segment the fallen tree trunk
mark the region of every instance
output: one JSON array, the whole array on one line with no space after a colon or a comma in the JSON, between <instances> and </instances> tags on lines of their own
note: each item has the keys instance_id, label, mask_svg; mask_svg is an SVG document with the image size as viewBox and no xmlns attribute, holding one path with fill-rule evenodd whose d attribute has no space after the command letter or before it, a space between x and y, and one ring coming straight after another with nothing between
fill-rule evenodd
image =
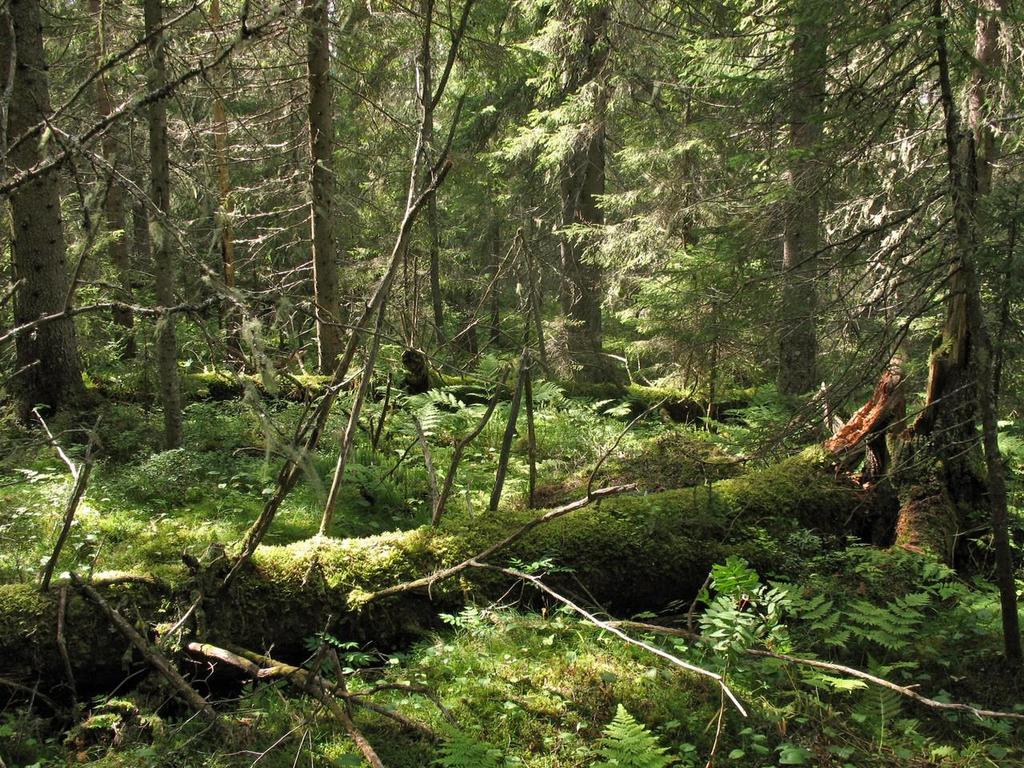
<instances>
[{"instance_id":1,"label":"fallen tree trunk","mask_svg":"<svg viewBox=\"0 0 1024 768\"><path fill-rule=\"evenodd\" d=\"M786 539L799 529L841 535L859 527L866 532L879 509L879 498L835 478L820 450L713 485L652 494L614 497L538 527L495 556L494 562L549 560L574 572L546 577L569 592L583 585L607 610L622 615L694 596L712 565L733 554L745 557L765 576L783 575L792 559ZM228 590L205 599L195 622L201 642L273 650L276 658L295 659L304 655L304 640L325 629L340 638L372 641L380 647L395 646L436 625L438 611L458 609L473 590L490 596L504 591L510 581L500 574L471 571L427 591L407 593L358 607L367 594L432 573L478 553L533 518L537 511L524 509L482 516L451 512L442 525L355 539L316 538L286 546L262 547ZM57 598L26 584L0 585L0 674L25 681L39 679L45 692L61 688L65 673L56 639ZM81 688L95 688L122 677L139 663L107 620L77 595L68 600L64 628L73 673ZM176 584L152 580L116 580L98 588L107 601L130 620L154 633L177 622L198 586L183 569ZM215 583L218 574L200 574L206 583Z\"/></svg>"}]
</instances>

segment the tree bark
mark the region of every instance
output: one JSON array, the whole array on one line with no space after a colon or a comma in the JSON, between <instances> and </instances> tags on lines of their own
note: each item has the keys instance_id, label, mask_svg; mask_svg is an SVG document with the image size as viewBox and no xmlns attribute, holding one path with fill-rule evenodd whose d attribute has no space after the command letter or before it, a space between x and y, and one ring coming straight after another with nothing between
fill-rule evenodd
<instances>
[{"instance_id":1,"label":"tree bark","mask_svg":"<svg viewBox=\"0 0 1024 768\"><path fill-rule=\"evenodd\" d=\"M585 87L595 88L593 112L589 123L580 127L579 135L563 161L560 186L562 230L560 248L562 279L560 295L563 312L568 322L567 341L569 359L576 381L603 382L616 380L614 368L603 352L602 305L602 269L587 258L587 245L578 232L569 234L568 229L583 226L601 227L606 220L599 199L605 192L605 123L608 94L605 71L609 52L607 33L611 10L603 3L587 9L582 16L571 15L565 22L578 31L577 50L565 61L564 84L567 97L578 96Z\"/></svg>"},{"instance_id":2,"label":"tree bark","mask_svg":"<svg viewBox=\"0 0 1024 768\"><path fill-rule=\"evenodd\" d=\"M1005 468L998 444L998 422L993 385L993 349L983 309L975 262L982 234L979 228L980 199L991 183L991 160L996 147L991 125L983 119L987 102L984 91L989 83L984 71L993 64L995 44L994 18L979 17L976 53L987 57L976 61L969 90L970 113L967 133L963 131L955 111L946 46L946 20L942 10L942 0L935 0L935 14L938 25L937 49L950 187L957 246L957 284L965 292L963 298L950 298L957 304L963 304L969 353L969 372L974 375L975 393L982 424L982 438L987 474L987 490L993 533L997 583L1000 589L1004 650L1007 659L1018 666L1023 659L1015 578L1008 526L1008 507ZM998 3L988 3L985 11L990 12ZM984 154L977 153L979 138ZM970 425L973 439L974 424Z\"/></svg>"},{"instance_id":3,"label":"tree bark","mask_svg":"<svg viewBox=\"0 0 1024 768\"><path fill-rule=\"evenodd\" d=\"M417 64L417 98L419 103L421 126L423 134L421 163L424 170L429 169L432 162L435 126L432 43L434 0L421 0L420 6L423 28L419 58ZM440 239L436 195L428 201L425 213L428 239L429 270L429 281L434 328L438 340L444 340L444 312L440 281Z\"/></svg>"},{"instance_id":4,"label":"tree bark","mask_svg":"<svg viewBox=\"0 0 1024 768\"><path fill-rule=\"evenodd\" d=\"M333 373L343 346L343 334L340 326L339 281L333 220L335 215L333 202L334 185L332 167L333 138L334 134L332 88L330 78L330 53L328 0L303 0L303 11L307 27L307 50L308 116L310 179L310 214L319 370L324 376Z\"/></svg>"},{"instance_id":5,"label":"tree bark","mask_svg":"<svg viewBox=\"0 0 1024 768\"><path fill-rule=\"evenodd\" d=\"M119 300L128 304L132 303L131 264L125 213L125 187L112 175L104 203L104 216L108 234L118 233L108 246L108 254L116 275L120 291ZM112 310L112 320L120 329L120 351L123 358L130 359L136 356L133 312L123 306ZM94 65L98 72L106 53L107 22L106 11L100 0L89 0L90 13L95 17L96 39ZM109 81L105 73L101 73L96 80L94 93L97 114L100 119L108 117L113 109ZM112 130L104 134L101 147L103 158L115 170L119 162L117 137Z\"/></svg>"},{"instance_id":6,"label":"tree bark","mask_svg":"<svg viewBox=\"0 0 1024 768\"><path fill-rule=\"evenodd\" d=\"M821 184L820 161L815 155L821 138L827 62L826 26L817 15L821 12L813 0L801 0L796 7L795 29L790 54L791 104L787 180L789 189L784 212L782 295L778 382L779 392L789 395L804 394L817 386L817 336L816 325L818 253L820 246L820 194Z\"/></svg>"},{"instance_id":7,"label":"tree bark","mask_svg":"<svg viewBox=\"0 0 1024 768\"><path fill-rule=\"evenodd\" d=\"M217 89L214 94L212 110L214 147L220 208L218 219L220 231L222 266L222 278L227 289L234 289L236 285L235 266L235 254L233 224L233 202L231 197L232 187L230 172L228 165L228 131L226 111L221 91ZM221 26L220 0L212 0L210 8L210 22L215 30Z\"/></svg>"},{"instance_id":8,"label":"tree bark","mask_svg":"<svg viewBox=\"0 0 1024 768\"><path fill-rule=\"evenodd\" d=\"M990 160L996 149L990 126L975 121L985 113L986 70L992 59L977 61L970 80L968 124L965 129L956 110L946 37L948 25L941 0L933 0L932 12L935 24L940 100L944 122L944 147L955 240L948 285L946 322L931 359L926 405L909 434L919 442L912 452L924 450L941 461L941 489L929 499L912 498L901 508L898 530L925 541L936 539L928 532L958 526L965 511L987 500L993 531L996 578L1000 593L1005 655L1013 664L1020 664L1022 653L1015 580L1009 537L1005 469L999 449L992 346L983 309L976 262L983 235L980 220L983 194L980 178L991 184ZM978 443L976 416L981 415L982 439L987 477L979 477L972 463ZM989 18L982 18L976 27L982 39L990 34ZM978 39L975 52L990 50L990 40ZM975 142L979 136L989 149L979 156Z\"/></svg>"},{"instance_id":9,"label":"tree bark","mask_svg":"<svg viewBox=\"0 0 1024 768\"><path fill-rule=\"evenodd\" d=\"M160 306L167 307L175 305L176 260L168 224L170 213L170 179L166 106L165 100L159 98L149 106L150 197L156 211L150 222L150 239L152 250L156 300ZM174 314L166 314L157 321L156 351L160 396L164 420L164 444L167 449L179 447L182 440L182 408L177 354L176 323ZM160 31L163 21L162 0L145 0L144 11L150 61L147 86L152 91L162 88L166 80L164 38Z\"/></svg>"},{"instance_id":10,"label":"tree bark","mask_svg":"<svg viewBox=\"0 0 1024 768\"><path fill-rule=\"evenodd\" d=\"M64 310L72 286L67 264L57 172L40 174L11 193L13 278L19 284L14 300L14 321L15 327ZM18 137L49 116L51 110L39 4L37 0L18 0L7 3L10 23L0 19L0 82L12 82L6 135L11 138ZM84 391L74 323L70 317L42 324L33 332L17 336L15 370L19 372L15 381L21 418L28 420L33 406L42 405L57 410L75 401ZM14 169L23 171L34 167L42 160L39 141L29 138L13 150L7 158ZM14 75L8 71L13 47L16 59Z\"/></svg>"},{"instance_id":11,"label":"tree bark","mask_svg":"<svg viewBox=\"0 0 1024 768\"><path fill-rule=\"evenodd\" d=\"M980 195L986 195L991 189L993 163L998 159L998 147L991 117L992 99L994 89L991 74L999 68L1003 60L999 39L1000 26L1007 13L1007 0L979 0L976 27L974 57L968 91L968 123L973 135L977 160L977 188Z\"/></svg>"}]
</instances>

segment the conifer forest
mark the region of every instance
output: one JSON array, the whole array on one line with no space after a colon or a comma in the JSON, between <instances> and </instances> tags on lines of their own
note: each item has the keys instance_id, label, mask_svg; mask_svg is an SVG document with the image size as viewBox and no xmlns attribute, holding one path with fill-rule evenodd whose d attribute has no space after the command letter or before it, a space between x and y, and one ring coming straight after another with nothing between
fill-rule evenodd
<instances>
[{"instance_id":1,"label":"conifer forest","mask_svg":"<svg viewBox=\"0 0 1024 768\"><path fill-rule=\"evenodd\" d=\"M0 0L0 768L777 768L1015 768L1024 756L1024 5L1003 0Z\"/></svg>"}]
</instances>

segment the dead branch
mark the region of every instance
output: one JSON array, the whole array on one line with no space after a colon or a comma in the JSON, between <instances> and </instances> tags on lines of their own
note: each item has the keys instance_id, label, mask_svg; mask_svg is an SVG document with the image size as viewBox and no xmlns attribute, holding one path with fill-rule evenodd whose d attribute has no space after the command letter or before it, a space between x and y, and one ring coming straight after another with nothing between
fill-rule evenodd
<instances>
[{"instance_id":1,"label":"dead branch","mask_svg":"<svg viewBox=\"0 0 1024 768\"><path fill-rule=\"evenodd\" d=\"M612 443L602 454L593 469L588 478L587 487L587 494L590 495L594 481L600 469L609 456L616 448L627 433L631 430L633 426L650 413L657 410L666 402L667 398L663 399L652 405L634 418L627 424Z\"/></svg>"},{"instance_id":2,"label":"dead branch","mask_svg":"<svg viewBox=\"0 0 1024 768\"><path fill-rule=\"evenodd\" d=\"M111 623L168 682L181 699L210 722L222 728L223 724L215 709L177 672L167 659L148 642L129 622L100 595L92 585L84 581L76 573L71 573L70 578L75 587L101 610Z\"/></svg>"},{"instance_id":3,"label":"dead branch","mask_svg":"<svg viewBox=\"0 0 1024 768\"><path fill-rule=\"evenodd\" d=\"M154 103L170 97L182 86L194 80L206 77L209 72L215 71L239 49L253 40L266 34L284 11L283 5L274 9L264 21L255 26L242 25L238 34L212 58L186 70L173 80L158 88L126 101L101 119L95 122L78 135L72 138L72 147L67 147L27 169L22 170L0 183L0 197L5 196L34 179L64 163L71 157L73 147L84 146L101 136L116 123Z\"/></svg>"},{"instance_id":4,"label":"dead branch","mask_svg":"<svg viewBox=\"0 0 1024 768\"><path fill-rule=\"evenodd\" d=\"M370 345L359 386L352 404L348 420L342 439L335 470L329 490L318 534L322 536L327 536L332 521L341 487L343 482L348 459L352 449L362 407L365 402L379 350L384 316L384 305L378 311L376 326Z\"/></svg>"},{"instance_id":5,"label":"dead branch","mask_svg":"<svg viewBox=\"0 0 1024 768\"><path fill-rule=\"evenodd\" d=\"M794 664L841 673L868 682L896 693L929 708L945 711L964 712L980 718L990 718L1024 720L1024 713L1020 713L981 709L960 703L944 702L923 696L909 687L902 686L867 672L843 665L755 649L747 649L746 654L751 656L772 658Z\"/></svg>"},{"instance_id":6,"label":"dead branch","mask_svg":"<svg viewBox=\"0 0 1024 768\"><path fill-rule=\"evenodd\" d=\"M78 307L68 306L60 311L43 316L9 329L0 336L0 345L18 336L31 331L42 325L83 314L116 310L122 310L140 315L161 318L172 314L199 313L221 302L223 297L218 296L209 298L199 303L185 303L167 307L147 307L129 303L116 301L104 302Z\"/></svg>"},{"instance_id":7,"label":"dead branch","mask_svg":"<svg viewBox=\"0 0 1024 768\"><path fill-rule=\"evenodd\" d=\"M220 648L208 644L190 643L187 647L189 651L197 655L226 663L244 671L255 679L271 679L282 678L323 704L337 721L341 724L373 768L384 768L384 764L368 741L355 725L345 708L339 704L335 696L340 693L347 701L351 698L346 692L329 683L320 676L298 667L244 649L234 648Z\"/></svg>"},{"instance_id":8,"label":"dead branch","mask_svg":"<svg viewBox=\"0 0 1024 768\"><path fill-rule=\"evenodd\" d=\"M448 579L473 566L479 561L488 558L517 541L538 526L582 508L594 501L610 496L632 491L636 489L635 483L598 489L588 496L553 509L531 520L502 540L488 547L476 555L456 565L438 571L428 576L408 582L383 589L364 598L360 603L364 605L379 599L421 589L427 589L437 582Z\"/></svg>"},{"instance_id":9,"label":"dead branch","mask_svg":"<svg viewBox=\"0 0 1024 768\"><path fill-rule=\"evenodd\" d=\"M222 583L221 589L227 589L252 557L272 523L280 506L296 484L303 470L306 458L316 449L334 401L345 380L356 350L360 334L365 330L374 314L381 311L397 273L415 221L419 213L444 180L451 167L451 161L445 158L442 163L434 168L426 186L417 194L416 167L411 171L408 201L392 251L388 269L354 326L344 353L339 361L325 395L310 420L299 429L293 452L279 471L275 490L245 536L240 554ZM413 157L418 156L419 147Z\"/></svg>"},{"instance_id":10,"label":"dead branch","mask_svg":"<svg viewBox=\"0 0 1024 768\"><path fill-rule=\"evenodd\" d=\"M493 414L499 399L499 394L497 390L488 402L485 412L472 430L457 442L452 455L451 461L440 492L437 496L432 515L431 523L435 527L439 525L453 487L454 481L464 450L483 430Z\"/></svg>"},{"instance_id":11,"label":"dead branch","mask_svg":"<svg viewBox=\"0 0 1024 768\"><path fill-rule=\"evenodd\" d=\"M82 466L76 465L60 447L37 409L33 409L33 412L45 430L51 445L68 467L75 482L70 496L65 507L62 526L51 554L43 567L40 578L40 591L44 592L48 591L52 577L64 545L69 535L78 508L86 489L93 465L93 449L97 439L97 431L100 421L99 417L91 431Z\"/></svg>"},{"instance_id":12,"label":"dead branch","mask_svg":"<svg viewBox=\"0 0 1024 768\"><path fill-rule=\"evenodd\" d=\"M0 685L17 692L26 694L33 700L37 699L47 706L54 714L62 715L66 711L52 699L38 691L37 689L17 682L6 677L0 676Z\"/></svg>"},{"instance_id":13,"label":"dead branch","mask_svg":"<svg viewBox=\"0 0 1024 768\"><path fill-rule=\"evenodd\" d=\"M77 714L77 689L67 645L65 638L66 611L68 590L66 584L60 586L57 610L56 643L58 647L70 691L72 711Z\"/></svg>"},{"instance_id":14,"label":"dead branch","mask_svg":"<svg viewBox=\"0 0 1024 768\"><path fill-rule=\"evenodd\" d=\"M489 501L489 510L493 512L498 509L503 488L520 409L525 382L528 372L528 352L524 349L520 359L516 384L509 407L509 412L500 447L495 481Z\"/></svg>"},{"instance_id":15,"label":"dead branch","mask_svg":"<svg viewBox=\"0 0 1024 768\"><path fill-rule=\"evenodd\" d=\"M509 576L527 581L539 589L598 627L609 632L627 643L641 648L683 669L715 680L724 694L744 717L748 714L745 709L719 674L687 662L661 649L627 635L612 622L604 621L557 592L547 585L537 576L520 571L474 560L470 562L470 567L492 570Z\"/></svg>"},{"instance_id":16,"label":"dead branch","mask_svg":"<svg viewBox=\"0 0 1024 768\"><path fill-rule=\"evenodd\" d=\"M1024 713L1020 713L981 709L960 703L943 702L921 695L909 687L902 686L880 677L846 665L805 658L763 650L749 648L745 650L746 655L765 658L772 658L790 663L844 674L887 689L927 707L947 711L965 712L981 718L987 717L992 718L1024 720ZM693 641L700 640L701 636L697 633L682 629L634 621L615 621L608 624L622 628L687 639Z\"/></svg>"}]
</instances>

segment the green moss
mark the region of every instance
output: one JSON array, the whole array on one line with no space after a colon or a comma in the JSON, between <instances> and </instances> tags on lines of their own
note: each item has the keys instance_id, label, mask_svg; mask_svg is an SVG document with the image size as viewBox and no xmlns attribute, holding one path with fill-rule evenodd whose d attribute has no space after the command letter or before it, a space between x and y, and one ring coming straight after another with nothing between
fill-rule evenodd
<instances>
[{"instance_id":1,"label":"green moss","mask_svg":"<svg viewBox=\"0 0 1024 768\"><path fill-rule=\"evenodd\" d=\"M498 564L550 560L574 574L553 575L553 583L575 588L582 582L597 600L619 615L660 607L673 600L692 598L713 564L733 553L747 558L763 575L783 575L791 560L785 556L788 538L806 527L825 532L842 530L861 497L851 489L836 483L818 466L819 456L807 453L766 469L710 485L646 495L625 495L609 498L540 526L492 559ZM260 547L251 565L227 593L207 602L204 619L213 640L253 647L301 650L305 639L331 625L340 634L392 644L435 624L437 612L463 604L466 588L492 597L508 588L508 579L475 569L426 593L410 593L354 611L350 607L361 595L423 576L477 553L540 514L537 510L505 509L493 514L451 513L438 530L428 526L356 539L314 538L288 545ZM52 675L59 671L46 617L52 614L52 596L40 598L27 587L5 587L14 597L0 605L1 651L23 642L48 664ZM109 627L77 598L70 605L69 626L75 626L76 659L91 659L100 654L108 668L119 666L124 643L112 642ZM165 620L162 591L141 584L107 589L108 598L151 623ZM187 600L188 586L182 584L180 600Z\"/></svg>"},{"instance_id":2,"label":"green moss","mask_svg":"<svg viewBox=\"0 0 1024 768\"><path fill-rule=\"evenodd\" d=\"M35 630L52 611L52 601L38 591L38 587L33 584L0 584L0 639Z\"/></svg>"},{"instance_id":3,"label":"green moss","mask_svg":"<svg viewBox=\"0 0 1024 768\"><path fill-rule=\"evenodd\" d=\"M276 372L268 372L261 374L242 374L214 369L198 372L183 372L181 376L182 395L189 399L229 400L242 397L249 389L265 397L280 397L293 400L301 400L307 397L322 394L332 377L315 374L295 374L281 375Z\"/></svg>"}]
</instances>

